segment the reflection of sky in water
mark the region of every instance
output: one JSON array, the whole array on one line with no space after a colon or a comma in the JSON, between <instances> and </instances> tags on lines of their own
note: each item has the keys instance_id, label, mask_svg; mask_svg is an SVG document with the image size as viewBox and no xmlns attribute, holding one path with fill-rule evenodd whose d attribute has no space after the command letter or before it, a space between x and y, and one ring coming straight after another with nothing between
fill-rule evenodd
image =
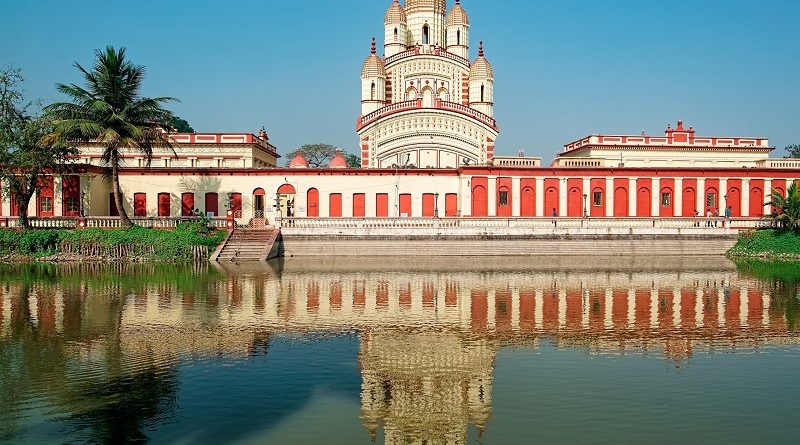
<instances>
[{"instance_id":1,"label":"reflection of sky in water","mask_svg":"<svg viewBox=\"0 0 800 445\"><path fill-rule=\"evenodd\" d=\"M229 441L233 443L279 443L328 443L332 437L341 443L358 443L364 441L365 433L357 414L359 409L360 374L355 360L358 350L358 340L355 336L302 338L291 336L278 336L271 339L267 355L256 355L243 359L212 357L197 361L182 361L180 367L181 387L178 393L178 404L180 408L173 424L159 429L152 437L158 442L179 443L219 443Z\"/></svg>"},{"instance_id":2,"label":"reflection of sky in water","mask_svg":"<svg viewBox=\"0 0 800 445\"><path fill-rule=\"evenodd\" d=\"M388 269L367 265L316 266L301 263L278 272L267 269L232 276L211 271L145 267L107 273L1 270L0 293L0 442L114 442L148 440L157 443L371 443L422 443L633 442L776 443L790 437L794 417L786 410L799 394L800 348L793 324L797 314L796 286L747 278L726 265L664 267L643 271L626 266L565 268L561 265L512 271L484 270L453 266Z\"/></svg>"}]
</instances>

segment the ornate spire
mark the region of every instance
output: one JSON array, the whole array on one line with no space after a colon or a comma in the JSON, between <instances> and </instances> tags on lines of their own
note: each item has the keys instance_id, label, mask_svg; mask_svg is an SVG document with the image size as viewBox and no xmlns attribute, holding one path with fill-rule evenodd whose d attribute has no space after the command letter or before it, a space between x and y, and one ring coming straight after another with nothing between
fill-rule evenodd
<instances>
[{"instance_id":1,"label":"ornate spire","mask_svg":"<svg viewBox=\"0 0 800 445\"><path fill-rule=\"evenodd\" d=\"M484 57L484 54L483 41L480 41L479 46L478 57Z\"/></svg>"},{"instance_id":2,"label":"ornate spire","mask_svg":"<svg viewBox=\"0 0 800 445\"><path fill-rule=\"evenodd\" d=\"M376 41L375 37L372 37L371 48L371 54L375 54L377 53L376 46Z\"/></svg>"}]
</instances>

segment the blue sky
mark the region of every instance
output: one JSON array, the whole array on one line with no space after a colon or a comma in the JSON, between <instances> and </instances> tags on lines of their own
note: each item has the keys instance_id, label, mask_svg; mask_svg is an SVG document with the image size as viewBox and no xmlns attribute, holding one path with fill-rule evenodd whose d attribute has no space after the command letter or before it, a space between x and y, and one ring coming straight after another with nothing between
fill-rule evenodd
<instances>
[{"instance_id":1,"label":"blue sky","mask_svg":"<svg viewBox=\"0 0 800 445\"><path fill-rule=\"evenodd\" d=\"M777 149L774 156L783 156L785 145L800 142L800 0L624 0L582 1L462 0L471 20L472 58L481 38L495 73L495 115L502 129L496 150L501 154L514 154L520 149L549 161L564 144L592 133L659 133L680 118L703 135L766 136ZM72 63L92 64L93 50L107 45L126 46L131 60L148 68L144 94L173 96L182 100L171 108L200 131L227 132L256 132L263 124L282 154L305 143L325 142L356 152L355 122L360 110L360 67L369 50L370 37L383 35L383 15L391 0L240 0L104 1L4 0L0 36L0 66L15 65L23 70L27 96L48 101L61 99L53 84L80 81Z\"/></svg>"}]
</instances>

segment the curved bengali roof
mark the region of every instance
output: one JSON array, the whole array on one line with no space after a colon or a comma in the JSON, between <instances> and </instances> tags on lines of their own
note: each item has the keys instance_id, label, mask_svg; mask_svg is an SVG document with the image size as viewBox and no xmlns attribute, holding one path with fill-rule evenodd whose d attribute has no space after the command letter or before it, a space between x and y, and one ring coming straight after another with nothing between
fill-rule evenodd
<instances>
[{"instance_id":1,"label":"curved bengali roof","mask_svg":"<svg viewBox=\"0 0 800 445\"><path fill-rule=\"evenodd\" d=\"M493 71L490 63L484 58L483 43L484 42L480 42L478 57L475 61L471 66L470 71L470 80L478 80L493 79Z\"/></svg>"},{"instance_id":2,"label":"curved bengali roof","mask_svg":"<svg viewBox=\"0 0 800 445\"><path fill-rule=\"evenodd\" d=\"M405 24L407 21L405 9L400 5L399 0L393 0L393 2L388 9L385 15L384 21L385 25L398 24Z\"/></svg>"},{"instance_id":3,"label":"curved bengali roof","mask_svg":"<svg viewBox=\"0 0 800 445\"><path fill-rule=\"evenodd\" d=\"M416 12L429 11L439 11L443 12L446 11L446 0L406 0L405 5L405 10L407 14L411 14Z\"/></svg>"},{"instance_id":4,"label":"curved bengali roof","mask_svg":"<svg viewBox=\"0 0 800 445\"><path fill-rule=\"evenodd\" d=\"M456 2L454 6L449 13L447 17L447 26L469 26L469 19L467 14L464 8L460 4L460 0L456 0Z\"/></svg>"},{"instance_id":5,"label":"curved bengali roof","mask_svg":"<svg viewBox=\"0 0 800 445\"><path fill-rule=\"evenodd\" d=\"M337 169L341 169L348 168L348 164L341 152L337 151L335 155L329 163L329 168Z\"/></svg>"},{"instance_id":6,"label":"curved bengali roof","mask_svg":"<svg viewBox=\"0 0 800 445\"><path fill-rule=\"evenodd\" d=\"M298 151L295 155L293 159L291 161L289 165L290 168L307 168L310 166L309 165L306 159L305 159L300 151Z\"/></svg>"}]
</instances>

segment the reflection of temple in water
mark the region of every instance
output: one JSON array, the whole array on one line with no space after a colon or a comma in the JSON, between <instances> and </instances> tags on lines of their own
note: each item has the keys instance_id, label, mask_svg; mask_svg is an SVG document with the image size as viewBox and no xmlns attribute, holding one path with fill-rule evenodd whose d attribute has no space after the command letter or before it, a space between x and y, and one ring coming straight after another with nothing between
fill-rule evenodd
<instances>
[{"instance_id":1,"label":"reflection of temple in water","mask_svg":"<svg viewBox=\"0 0 800 445\"><path fill-rule=\"evenodd\" d=\"M492 376L496 347L490 339L482 338L468 340L457 333L436 331L414 333L378 331L363 334L359 357L362 374L362 419L374 441L379 427L383 428L386 444L465 444L468 425L473 424L480 433L484 430L491 413L491 398Z\"/></svg>"},{"instance_id":2,"label":"reflection of temple in water","mask_svg":"<svg viewBox=\"0 0 800 445\"><path fill-rule=\"evenodd\" d=\"M679 363L701 350L740 350L799 341L766 283L738 276L735 271L724 269L681 272L594 271L440 272L340 272L322 270L223 276L194 287L150 283L126 292L116 308L110 301L117 288L82 283L74 288L45 283L31 285L27 298L20 298L21 284L0 284L0 339L22 322L37 326L41 332L71 332L71 337L88 340L69 345L83 358L102 353L102 348L91 346L111 324L118 330L122 358L149 355L153 363L170 364L183 354L250 354L267 350L270 335L277 333L332 332L359 331L361 340L359 362L362 372L362 418L365 427L374 437L382 428L386 443L465 443L470 424L480 433L491 416L492 374L496 351L503 346L536 347L544 340L558 347L579 347L591 353L616 354L643 353L662 356Z\"/></svg>"}]
</instances>

